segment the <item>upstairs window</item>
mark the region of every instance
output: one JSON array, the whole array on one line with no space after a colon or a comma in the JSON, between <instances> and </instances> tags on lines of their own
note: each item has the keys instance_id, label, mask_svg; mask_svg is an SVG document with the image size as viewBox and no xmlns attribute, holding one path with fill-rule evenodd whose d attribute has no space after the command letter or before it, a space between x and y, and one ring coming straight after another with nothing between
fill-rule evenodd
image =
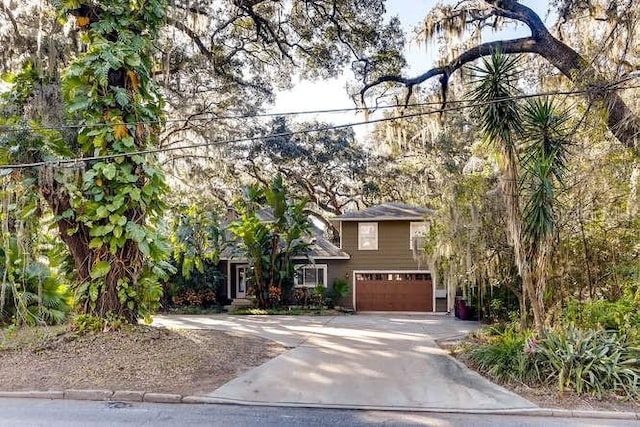
<instances>
[{"instance_id":1,"label":"upstairs window","mask_svg":"<svg viewBox=\"0 0 640 427\"><path fill-rule=\"evenodd\" d=\"M358 224L358 250L378 250L378 223L373 222L369 223L362 222Z\"/></svg>"},{"instance_id":2,"label":"upstairs window","mask_svg":"<svg viewBox=\"0 0 640 427\"><path fill-rule=\"evenodd\" d=\"M425 246L427 237L429 230L429 223L425 222L410 222L410 231L409 248L413 250L423 250Z\"/></svg>"}]
</instances>

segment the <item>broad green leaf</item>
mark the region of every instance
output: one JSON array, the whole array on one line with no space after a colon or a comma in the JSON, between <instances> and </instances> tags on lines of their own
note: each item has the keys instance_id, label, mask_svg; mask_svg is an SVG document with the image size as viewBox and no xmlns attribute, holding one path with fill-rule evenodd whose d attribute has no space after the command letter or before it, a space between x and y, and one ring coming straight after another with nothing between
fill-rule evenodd
<instances>
[{"instance_id":1,"label":"broad green leaf","mask_svg":"<svg viewBox=\"0 0 640 427\"><path fill-rule=\"evenodd\" d=\"M128 55L125 59L125 62L128 66L133 67L137 67L141 65L141 60L139 55L137 54L130 54L132 55Z\"/></svg>"},{"instance_id":2,"label":"broad green leaf","mask_svg":"<svg viewBox=\"0 0 640 427\"><path fill-rule=\"evenodd\" d=\"M138 243L142 242L145 238L147 233L145 229L141 226L133 222L129 221L126 225L126 231L131 238L133 240Z\"/></svg>"},{"instance_id":3,"label":"broad green leaf","mask_svg":"<svg viewBox=\"0 0 640 427\"><path fill-rule=\"evenodd\" d=\"M94 283L92 283L89 287L89 293L90 299L94 304L97 300L99 295L98 286Z\"/></svg>"},{"instance_id":4,"label":"broad green leaf","mask_svg":"<svg viewBox=\"0 0 640 427\"><path fill-rule=\"evenodd\" d=\"M89 98L79 98L70 104L67 108L68 112L71 113L82 110L86 110L89 106L91 103L91 99Z\"/></svg>"},{"instance_id":5,"label":"broad green leaf","mask_svg":"<svg viewBox=\"0 0 640 427\"><path fill-rule=\"evenodd\" d=\"M111 264L107 261L100 261L93 265L90 275L92 279L96 279L107 275L111 269Z\"/></svg>"},{"instance_id":6,"label":"broad green leaf","mask_svg":"<svg viewBox=\"0 0 640 427\"><path fill-rule=\"evenodd\" d=\"M129 193L132 200L136 201L140 201L141 197L141 193L139 188L135 188L131 189L130 193Z\"/></svg>"},{"instance_id":7,"label":"broad green leaf","mask_svg":"<svg viewBox=\"0 0 640 427\"><path fill-rule=\"evenodd\" d=\"M99 237L93 237L89 243L89 247L92 248L100 248L103 244L103 240Z\"/></svg>"},{"instance_id":8,"label":"broad green leaf","mask_svg":"<svg viewBox=\"0 0 640 427\"><path fill-rule=\"evenodd\" d=\"M143 254L144 255L148 257L151 255L150 247L147 241L145 240L141 240L143 241L138 242L138 245L140 250Z\"/></svg>"},{"instance_id":9,"label":"broad green leaf","mask_svg":"<svg viewBox=\"0 0 640 427\"><path fill-rule=\"evenodd\" d=\"M111 163L109 163L102 169L102 173L105 178L109 180L111 180L115 178L117 170L115 164Z\"/></svg>"},{"instance_id":10,"label":"broad green leaf","mask_svg":"<svg viewBox=\"0 0 640 427\"><path fill-rule=\"evenodd\" d=\"M110 212L109 211L105 205L102 205L98 207L96 211L96 218L99 219L105 218L109 216Z\"/></svg>"}]
</instances>

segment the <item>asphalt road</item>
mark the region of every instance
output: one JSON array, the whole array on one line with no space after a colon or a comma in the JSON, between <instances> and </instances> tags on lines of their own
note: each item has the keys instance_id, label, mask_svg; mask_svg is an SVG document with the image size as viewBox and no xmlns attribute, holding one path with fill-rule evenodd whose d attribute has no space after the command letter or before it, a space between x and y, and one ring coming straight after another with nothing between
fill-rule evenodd
<instances>
[{"instance_id":1,"label":"asphalt road","mask_svg":"<svg viewBox=\"0 0 640 427\"><path fill-rule=\"evenodd\" d=\"M437 426L441 427L458 426L490 427L511 426L629 426L638 424L628 420L610 420L517 416L447 414L437 413L410 413L344 410L219 405L155 404L135 404L115 402L95 402L60 400L0 399L0 426L62 426L66 427L81 426L218 426L230 427L237 426L272 426L276 427L297 426L368 426L372 425L399 426Z\"/></svg>"}]
</instances>

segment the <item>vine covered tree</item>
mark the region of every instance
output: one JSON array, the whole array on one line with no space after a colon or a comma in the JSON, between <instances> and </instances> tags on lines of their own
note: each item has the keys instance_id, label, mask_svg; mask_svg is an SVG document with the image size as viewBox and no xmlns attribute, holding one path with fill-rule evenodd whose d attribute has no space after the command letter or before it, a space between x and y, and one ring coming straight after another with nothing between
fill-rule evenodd
<instances>
[{"instance_id":1,"label":"vine covered tree","mask_svg":"<svg viewBox=\"0 0 640 427\"><path fill-rule=\"evenodd\" d=\"M398 53L403 42L398 19L385 22L383 1L326 1L298 2L236 1L168 2L160 0L59 0L48 2L4 2L0 7L0 18L7 24L0 33L0 40L7 47L0 56L2 70L14 73L11 90L5 93L4 124L18 128L1 140L2 164L12 165L28 163L36 164L1 176L11 192L17 182L27 194L39 194L46 203L37 202L36 217L43 218L52 213L59 236L73 260L75 300L81 312L102 316L112 313L133 321L156 306L161 288L154 280L170 266L164 262L167 248L153 225L164 209L163 197L168 189L152 154L133 153L156 148L175 149L183 143L243 135L252 126L239 126L233 115L252 115L273 99L273 90L290 86L294 75L310 78L336 76L352 59L355 72L369 73L371 64L389 72L398 71L404 61ZM191 163L171 162L174 174L206 172L211 167L218 177L229 165L219 147L185 155ZM162 133L164 112L175 118ZM7 216L22 214L23 210L14 208Z\"/></svg>"},{"instance_id":2,"label":"vine covered tree","mask_svg":"<svg viewBox=\"0 0 640 427\"><path fill-rule=\"evenodd\" d=\"M105 2L62 1L56 4L60 20L74 18L86 47L61 74L61 94L57 82L57 70L47 70L43 58L31 63L15 77L5 111L5 121L22 124L30 138L21 139L19 135L11 134L2 142L6 163L35 162L35 166L12 172L9 179L19 182L44 199L73 261L75 301L80 312L104 317L110 314L132 321L156 308L162 290L156 279L165 273L166 246L158 236L153 224L163 210L162 196L166 190L163 174L154 164L153 156L133 153L155 147L163 117L161 95L153 80L152 46L164 21L165 2L120 0ZM77 126L59 127L65 117L54 109L61 109ZM47 160L71 158L76 160L60 165ZM49 210L39 208L31 213L42 214Z\"/></svg>"}]
</instances>

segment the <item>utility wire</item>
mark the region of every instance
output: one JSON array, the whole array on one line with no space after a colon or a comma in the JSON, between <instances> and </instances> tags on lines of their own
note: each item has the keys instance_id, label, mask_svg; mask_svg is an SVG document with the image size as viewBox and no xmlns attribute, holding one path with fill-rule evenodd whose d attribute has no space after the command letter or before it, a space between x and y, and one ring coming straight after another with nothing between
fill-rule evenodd
<instances>
[{"instance_id":1,"label":"utility wire","mask_svg":"<svg viewBox=\"0 0 640 427\"><path fill-rule=\"evenodd\" d=\"M222 140L170 147L164 147L98 156L94 156L66 159L61 159L19 164L0 165L0 169L8 170L32 168L50 165L57 165L61 166L68 165L73 166L79 163L90 161L111 160L118 158L138 155L153 154L207 147L248 142L270 138L284 137L319 132L341 129L364 125L443 113L447 112L479 107L511 100L527 99L544 96L557 95L582 94L588 92L587 90L561 91L532 94L524 94L471 104L435 109L430 111L414 113L338 125L331 125L317 128L240 138L228 140ZM617 83L613 83L604 90L614 90L640 88L640 85L615 89ZM463 102L472 102L470 99Z\"/></svg>"},{"instance_id":2,"label":"utility wire","mask_svg":"<svg viewBox=\"0 0 640 427\"><path fill-rule=\"evenodd\" d=\"M210 121L276 117L281 116L292 116L318 114L324 114L344 112L360 112L390 109L407 109L442 105L442 101L428 101L430 102L415 103L403 105L386 105L369 108L358 107L327 109L292 111L220 116L205 116L211 113L195 113L189 117L154 121L138 121L122 123L109 123L105 122L88 124L72 123L56 126L47 126L25 127L10 125L0 126L0 132L14 132L56 130L76 129L120 125L147 125L173 123L186 123L194 121ZM498 102L536 97L553 96L571 96L584 94L593 89L551 91L533 94L526 94L495 100ZM632 79L640 77L640 75L631 75L622 80L613 82L602 87L597 90L613 90L619 85ZM475 100L464 99L447 101L448 105L471 103ZM623 88L616 88L621 90L635 88L640 86L628 86Z\"/></svg>"}]
</instances>

